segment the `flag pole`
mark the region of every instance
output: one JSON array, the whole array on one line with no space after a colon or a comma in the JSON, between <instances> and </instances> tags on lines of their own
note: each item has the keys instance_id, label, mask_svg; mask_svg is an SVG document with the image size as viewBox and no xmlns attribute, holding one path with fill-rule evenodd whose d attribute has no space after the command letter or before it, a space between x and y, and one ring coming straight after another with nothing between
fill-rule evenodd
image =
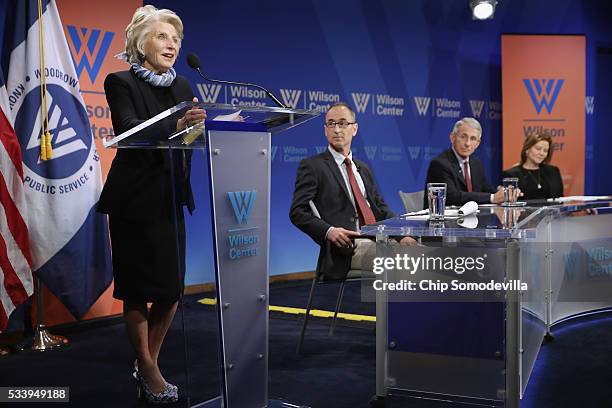
<instances>
[{"instance_id":1,"label":"flag pole","mask_svg":"<svg viewBox=\"0 0 612 408\"><path fill-rule=\"evenodd\" d=\"M32 342L31 350L42 352L52 349L55 349L63 347L70 343L66 337L49 333L43 322L43 294L41 280L37 277L35 277L35 285L34 292L36 297L37 315L37 320Z\"/></svg>"},{"instance_id":2,"label":"flag pole","mask_svg":"<svg viewBox=\"0 0 612 408\"><path fill-rule=\"evenodd\" d=\"M47 107L47 92L45 70L44 38L42 8L42 1L38 0L38 19L40 60L41 80L41 150L40 157L41 161L49 160L52 158L51 145L51 136L49 132L48 114ZM49 333L44 324L43 307L43 295L42 284L39 278L35 276L35 285L34 292L36 297L37 315L37 319L31 347L32 350L41 352L62 347L70 343L66 337Z\"/></svg>"}]
</instances>

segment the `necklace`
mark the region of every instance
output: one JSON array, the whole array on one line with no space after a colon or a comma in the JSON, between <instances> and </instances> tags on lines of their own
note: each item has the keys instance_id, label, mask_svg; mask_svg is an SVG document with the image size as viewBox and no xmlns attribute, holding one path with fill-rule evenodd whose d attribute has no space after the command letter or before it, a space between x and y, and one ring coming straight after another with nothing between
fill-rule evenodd
<instances>
[{"instance_id":1,"label":"necklace","mask_svg":"<svg viewBox=\"0 0 612 408\"><path fill-rule=\"evenodd\" d=\"M533 173L534 172L526 169L527 174L529 174L537 185L538 190L542 189L541 180L540 170L539 168L536 170L537 174L537 180Z\"/></svg>"}]
</instances>

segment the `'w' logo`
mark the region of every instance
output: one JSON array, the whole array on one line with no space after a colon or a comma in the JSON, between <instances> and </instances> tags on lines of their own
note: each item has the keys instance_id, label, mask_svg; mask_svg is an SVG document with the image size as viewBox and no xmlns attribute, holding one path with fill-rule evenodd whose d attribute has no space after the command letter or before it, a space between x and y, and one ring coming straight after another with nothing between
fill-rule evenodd
<instances>
[{"instance_id":1,"label":"'w' logo","mask_svg":"<svg viewBox=\"0 0 612 408\"><path fill-rule=\"evenodd\" d=\"M251 211L255 200L256 192L255 190L251 191L247 191L229 192L227 193L232 206L237 223L242 224L247 224L250 217Z\"/></svg>"},{"instance_id":2,"label":"'w' logo","mask_svg":"<svg viewBox=\"0 0 612 408\"><path fill-rule=\"evenodd\" d=\"M376 156L377 146L364 146L365 153L369 160L374 160L375 154Z\"/></svg>"},{"instance_id":3,"label":"'w' logo","mask_svg":"<svg viewBox=\"0 0 612 408\"><path fill-rule=\"evenodd\" d=\"M419 116L423 116L427 114L431 99L430 97L420 97L414 96L414 100Z\"/></svg>"},{"instance_id":4,"label":"'w' logo","mask_svg":"<svg viewBox=\"0 0 612 408\"><path fill-rule=\"evenodd\" d=\"M549 114L550 114L553 108L564 81L563 79L522 79L525 85L538 114L540 114L543 106L545 106Z\"/></svg>"},{"instance_id":5,"label":"'w' logo","mask_svg":"<svg viewBox=\"0 0 612 408\"><path fill-rule=\"evenodd\" d=\"M358 113L364 113L367 107L370 98L370 94L366 93L351 93L352 97Z\"/></svg>"},{"instance_id":6,"label":"'w' logo","mask_svg":"<svg viewBox=\"0 0 612 408\"><path fill-rule=\"evenodd\" d=\"M53 150L52 159L57 159L83 149L87 149L87 147L71 125L67 117L63 112L58 103L54 99L52 94L48 91L47 98L50 131L52 138L52 144ZM38 148L40 144L41 126L40 106L36 118L37 118L26 149Z\"/></svg>"},{"instance_id":7,"label":"'w' logo","mask_svg":"<svg viewBox=\"0 0 612 408\"><path fill-rule=\"evenodd\" d=\"M71 47L71 53L78 77L79 79L84 68L86 70L92 83L96 81L99 71L109 49L115 32L103 32L97 29L90 29L82 27L78 28L68 25L69 40Z\"/></svg>"},{"instance_id":8,"label":"'w' logo","mask_svg":"<svg viewBox=\"0 0 612 408\"><path fill-rule=\"evenodd\" d=\"M408 146L408 148L409 154L412 160L416 160L418 158L421 148L421 146Z\"/></svg>"},{"instance_id":9,"label":"'w' logo","mask_svg":"<svg viewBox=\"0 0 612 408\"><path fill-rule=\"evenodd\" d=\"M222 85L218 84L202 84L198 83L197 86L203 102L216 103L218 97L221 89Z\"/></svg>"},{"instance_id":10,"label":"'w' logo","mask_svg":"<svg viewBox=\"0 0 612 408\"><path fill-rule=\"evenodd\" d=\"M578 271L582 270L584 260L583 253L579 251L572 249L570 252L564 255L565 267L565 276L567 280L575 280L578 276Z\"/></svg>"},{"instance_id":11,"label":"'w' logo","mask_svg":"<svg viewBox=\"0 0 612 408\"><path fill-rule=\"evenodd\" d=\"M301 94L302 91L300 90L284 89L280 89L281 95L281 97L285 105L291 107L296 108L298 104Z\"/></svg>"},{"instance_id":12,"label":"'w' logo","mask_svg":"<svg viewBox=\"0 0 612 408\"><path fill-rule=\"evenodd\" d=\"M473 116L477 118L480 118L484 105L484 101L480 100L471 100L469 101Z\"/></svg>"},{"instance_id":13,"label":"'w' logo","mask_svg":"<svg viewBox=\"0 0 612 408\"><path fill-rule=\"evenodd\" d=\"M585 105L587 114L592 115L594 111L594 96L586 96Z\"/></svg>"},{"instance_id":14,"label":"'w' logo","mask_svg":"<svg viewBox=\"0 0 612 408\"><path fill-rule=\"evenodd\" d=\"M273 145L272 147L271 145L271 158L272 162L274 160L278 150L278 146L277 145Z\"/></svg>"},{"instance_id":15,"label":"'w' logo","mask_svg":"<svg viewBox=\"0 0 612 408\"><path fill-rule=\"evenodd\" d=\"M318 145L314 147L316 148L315 149L317 153L318 154L323 153L326 149L327 151L327 146L323 146ZM353 151L356 149L352 149Z\"/></svg>"}]
</instances>

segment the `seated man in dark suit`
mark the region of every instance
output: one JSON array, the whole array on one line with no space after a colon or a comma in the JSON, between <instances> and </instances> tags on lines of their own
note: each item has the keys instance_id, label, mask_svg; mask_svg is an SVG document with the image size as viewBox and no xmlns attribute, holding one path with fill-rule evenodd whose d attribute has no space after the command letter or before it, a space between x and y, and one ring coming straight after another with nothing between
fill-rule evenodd
<instances>
[{"instance_id":1,"label":"seated man in dark suit","mask_svg":"<svg viewBox=\"0 0 612 408\"><path fill-rule=\"evenodd\" d=\"M471 156L480 144L482 131L480 123L474 118L466 117L456 122L450 135L451 148L446 150L432 160L429 167L427 175L425 189L424 208L428 208L427 197L427 183L447 183L446 200L446 205L462 205L469 201L475 201L480 204L491 203L499 204L504 201L503 188L494 189L486 180L482 164L478 158Z\"/></svg>"},{"instance_id":2,"label":"seated man in dark suit","mask_svg":"<svg viewBox=\"0 0 612 408\"><path fill-rule=\"evenodd\" d=\"M361 226L393 217L394 213L388 207L377 189L371 169L364 163L354 158L351 151L351 143L358 130L354 111L345 103L340 102L330 107L326 114L324 127L329 147L321 154L301 160L297 173L294 195L290 211L290 218L293 224L312 238L321 248L318 261L318 271L330 279L344 279L351 268L351 261L355 253L360 254L371 254L376 244L369 240L361 239L353 243L353 239L361 236L358 231ZM412 237L404 237L399 243L412 246L416 242ZM311 200L319 212L320 218L315 215L310 204Z\"/></svg>"}]
</instances>

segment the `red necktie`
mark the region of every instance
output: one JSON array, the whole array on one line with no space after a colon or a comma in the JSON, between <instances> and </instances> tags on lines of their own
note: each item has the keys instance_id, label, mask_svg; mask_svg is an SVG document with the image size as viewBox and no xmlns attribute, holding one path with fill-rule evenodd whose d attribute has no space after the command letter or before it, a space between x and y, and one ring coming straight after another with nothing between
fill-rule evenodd
<instances>
[{"instance_id":1,"label":"red necktie","mask_svg":"<svg viewBox=\"0 0 612 408\"><path fill-rule=\"evenodd\" d=\"M371 209L368 205L360 189L354 174L352 170L352 164L351 160L347 157L344 162L346 166L349 181L355 202L361 226L375 223L376 221L375 217Z\"/></svg>"},{"instance_id":2,"label":"red necktie","mask_svg":"<svg viewBox=\"0 0 612 408\"><path fill-rule=\"evenodd\" d=\"M472 192L472 186L470 177L469 172L469 165L467 160L466 159L463 163L463 170L468 192Z\"/></svg>"}]
</instances>

